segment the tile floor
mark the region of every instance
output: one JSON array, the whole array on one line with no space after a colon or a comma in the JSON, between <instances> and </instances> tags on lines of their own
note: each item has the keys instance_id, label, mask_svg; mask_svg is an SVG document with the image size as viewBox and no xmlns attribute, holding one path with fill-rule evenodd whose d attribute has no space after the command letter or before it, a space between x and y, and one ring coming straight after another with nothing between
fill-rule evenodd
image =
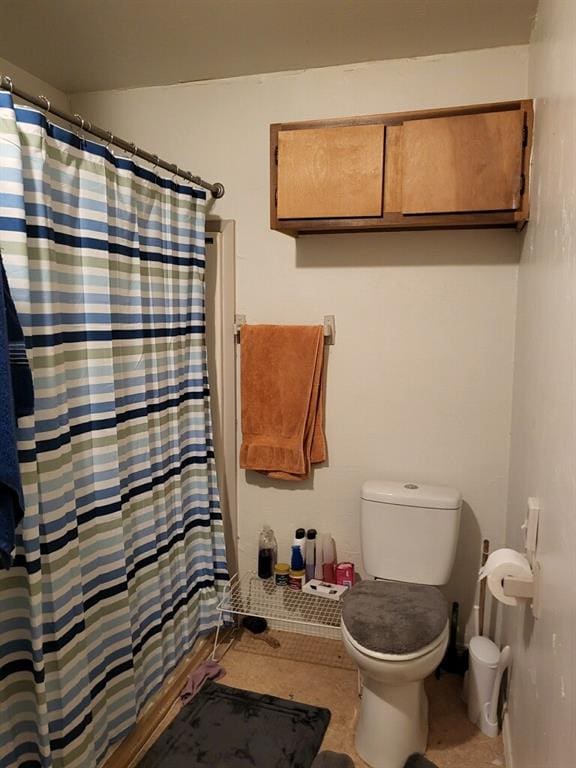
<instances>
[{"instance_id":1,"label":"tile floor","mask_svg":"<svg viewBox=\"0 0 576 768\"><path fill-rule=\"evenodd\" d=\"M354 760L357 768L364 768L365 764L355 752L353 735L358 706L357 687L357 674L339 641L293 635L283 632L270 632L282 643L279 649L270 648L261 637L251 637L245 632L225 655L221 662L227 671L222 683L232 686L275 695L329 708L332 713L331 723L324 739L323 748L348 753ZM430 678L426 685L430 703L430 737L427 755L439 768L492 768L504 766L502 742L500 737L492 739L485 736L468 721L460 695L461 677L447 675L438 680Z\"/></svg>"}]
</instances>

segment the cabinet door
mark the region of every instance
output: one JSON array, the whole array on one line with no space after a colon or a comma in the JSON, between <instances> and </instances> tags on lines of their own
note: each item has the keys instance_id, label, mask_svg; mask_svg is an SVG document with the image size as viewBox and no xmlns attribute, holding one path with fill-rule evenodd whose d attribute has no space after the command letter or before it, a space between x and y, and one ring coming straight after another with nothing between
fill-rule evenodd
<instances>
[{"instance_id":1,"label":"cabinet door","mask_svg":"<svg viewBox=\"0 0 576 768\"><path fill-rule=\"evenodd\" d=\"M279 131L278 140L277 217L283 219L375 217L382 215L383 189L384 125L380 124L337 127L330 127Z\"/></svg>"},{"instance_id":2,"label":"cabinet door","mask_svg":"<svg viewBox=\"0 0 576 768\"><path fill-rule=\"evenodd\" d=\"M402 214L460 213L479 211L514 211L520 207L522 188L522 161L524 112L520 110L505 111L405 121L402 127Z\"/></svg>"}]
</instances>

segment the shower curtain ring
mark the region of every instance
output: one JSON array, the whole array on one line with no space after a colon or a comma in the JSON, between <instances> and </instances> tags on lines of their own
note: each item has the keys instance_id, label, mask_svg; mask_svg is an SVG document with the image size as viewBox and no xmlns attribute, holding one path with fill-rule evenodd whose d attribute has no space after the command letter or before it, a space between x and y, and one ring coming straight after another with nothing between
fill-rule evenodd
<instances>
[{"instance_id":1,"label":"shower curtain ring","mask_svg":"<svg viewBox=\"0 0 576 768\"><path fill-rule=\"evenodd\" d=\"M130 145L130 150L129 159L132 161L138 149L137 145L133 142L131 142Z\"/></svg>"},{"instance_id":2,"label":"shower curtain ring","mask_svg":"<svg viewBox=\"0 0 576 768\"><path fill-rule=\"evenodd\" d=\"M78 113L74 113L73 115L77 122L80 121L80 133L77 133L76 135L80 142L82 147L84 146L85 142L84 130L86 122L84 118Z\"/></svg>"},{"instance_id":3,"label":"shower curtain ring","mask_svg":"<svg viewBox=\"0 0 576 768\"><path fill-rule=\"evenodd\" d=\"M114 140L114 135L109 129L107 132L108 136L108 140L106 145L105 148L106 150L110 151L110 147Z\"/></svg>"},{"instance_id":4,"label":"shower curtain ring","mask_svg":"<svg viewBox=\"0 0 576 768\"><path fill-rule=\"evenodd\" d=\"M51 108L51 103L49 99L45 96L41 94L37 97L41 100L43 100L46 106L44 107L45 111L46 111L50 112Z\"/></svg>"},{"instance_id":5,"label":"shower curtain ring","mask_svg":"<svg viewBox=\"0 0 576 768\"><path fill-rule=\"evenodd\" d=\"M156 153L153 157L154 161L154 164L152 168L152 173L155 173L159 163L159 157Z\"/></svg>"},{"instance_id":6,"label":"shower curtain ring","mask_svg":"<svg viewBox=\"0 0 576 768\"><path fill-rule=\"evenodd\" d=\"M6 75L2 78L8 85L9 91L12 95L13 91L13 83L12 78Z\"/></svg>"},{"instance_id":7,"label":"shower curtain ring","mask_svg":"<svg viewBox=\"0 0 576 768\"><path fill-rule=\"evenodd\" d=\"M76 124L80 123L80 132L83 132L85 124L85 120L84 119L80 114L76 113L72 116L76 119ZM83 136L80 135L80 133L76 133L77 138L82 142L84 141Z\"/></svg>"}]
</instances>

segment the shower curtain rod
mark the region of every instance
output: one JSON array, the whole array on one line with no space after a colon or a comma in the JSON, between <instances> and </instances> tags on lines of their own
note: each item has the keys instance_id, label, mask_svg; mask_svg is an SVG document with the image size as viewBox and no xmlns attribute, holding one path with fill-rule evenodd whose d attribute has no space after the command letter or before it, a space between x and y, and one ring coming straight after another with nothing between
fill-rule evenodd
<instances>
[{"instance_id":1,"label":"shower curtain rod","mask_svg":"<svg viewBox=\"0 0 576 768\"><path fill-rule=\"evenodd\" d=\"M92 124L77 113L73 115L53 106L48 98L42 95L36 96L30 94L15 86L11 78L5 75L0 75L0 88L9 91L18 97L38 107L44 111L55 115L68 123L76 125L84 132L95 136L100 139L116 146L152 164L201 187L210 191L214 198L222 198L225 192L224 186L220 182L210 183L201 178L181 169L175 164L169 163L150 153L134 144L117 137L112 133Z\"/></svg>"}]
</instances>

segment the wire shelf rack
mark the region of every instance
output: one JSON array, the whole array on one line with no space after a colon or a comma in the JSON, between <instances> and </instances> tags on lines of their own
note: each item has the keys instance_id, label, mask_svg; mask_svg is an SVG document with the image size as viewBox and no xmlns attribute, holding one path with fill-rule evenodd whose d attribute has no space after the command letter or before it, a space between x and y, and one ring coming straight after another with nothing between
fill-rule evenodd
<instances>
[{"instance_id":1,"label":"wire shelf rack","mask_svg":"<svg viewBox=\"0 0 576 768\"><path fill-rule=\"evenodd\" d=\"M291 661L332 667L341 669L356 670L356 664L348 654L341 639L329 638L323 635L306 633L294 633L287 623L287 631L272 628L267 631L266 636L253 634L246 630L238 632L233 643L233 648L236 653L251 654L260 657L268 657L284 661ZM275 641L272 645L267 638L271 638Z\"/></svg>"},{"instance_id":2,"label":"wire shelf rack","mask_svg":"<svg viewBox=\"0 0 576 768\"><path fill-rule=\"evenodd\" d=\"M213 659L215 657L220 631L223 625L233 623L234 619L241 615L257 616L267 620L270 627L294 633L337 639L341 638L340 622L341 612L341 602L293 590L286 586L280 587L276 586L273 579L261 579L253 572L248 572L241 577L237 575L232 578L218 607L220 618L214 642Z\"/></svg>"}]
</instances>

